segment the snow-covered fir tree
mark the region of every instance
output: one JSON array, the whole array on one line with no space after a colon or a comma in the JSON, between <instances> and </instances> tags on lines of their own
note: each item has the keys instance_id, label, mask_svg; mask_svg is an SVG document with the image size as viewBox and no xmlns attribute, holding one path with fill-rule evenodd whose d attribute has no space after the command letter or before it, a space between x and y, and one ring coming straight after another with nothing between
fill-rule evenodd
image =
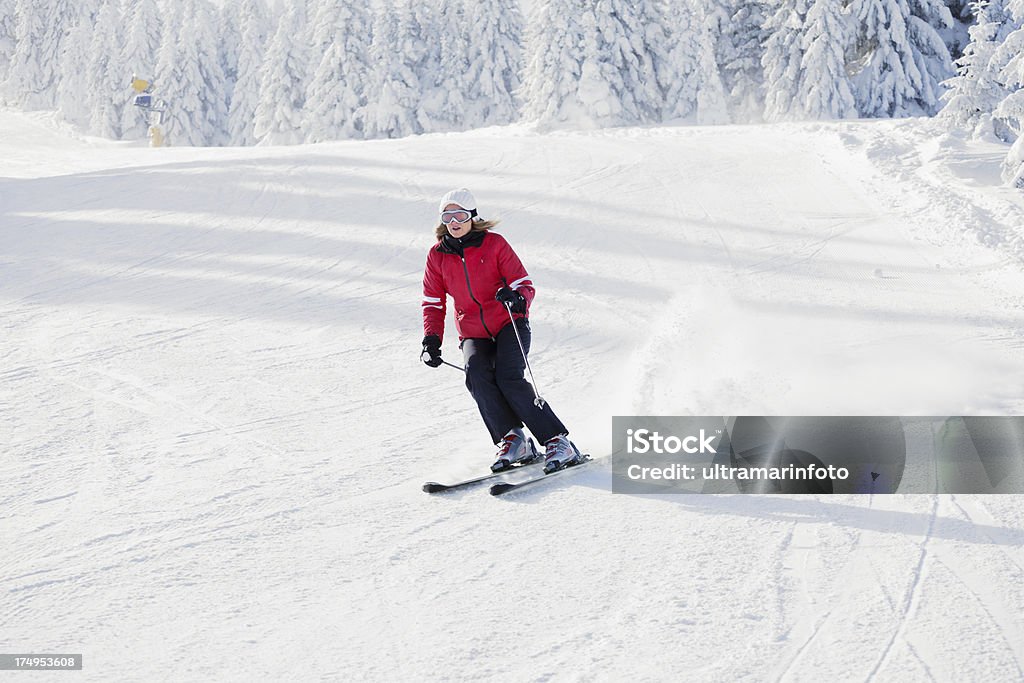
<instances>
[{"instance_id":1,"label":"snow-covered fir tree","mask_svg":"<svg viewBox=\"0 0 1024 683\"><path fill-rule=\"evenodd\" d=\"M479 0L474 3L474 11L464 18L469 35L467 67L460 84L465 93L466 124L470 127L485 125L502 125L515 121L520 113L516 93L521 84L520 77L523 67L522 43L524 26L518 0Z\"/></svg>"},{"instance_id":2,"label":"snow-covered fir tree","mask_svg":"<svg viewBox=\"0 0 1024 683\"><path fill-rule=\"evenodd\" d=\"M1012 90L996 108L995 116L1005 122L1008 128L1016 133L1017 137L1004 160L1002 173L1004 181L1009 185L1024 190L1024 0L1010 0L1007 6L1016 27L1007 37L1000 49L1012 55L1000 74L1005 85Z\"/></svg>"},{"instance_id":3,"label":"snow-covered fir tree","mask_svg":"<svg viewBox=\"0 0 1024 683\"><path fill-rule=\"evenodd\" d=\"M121 122L132 91L127 86L131 78L122 56L121 49L124 41L120 0L103 0L96 18L86 69L91 88L88 99L89 111L89 130L92 134L118 140L121 136Z\"/></svg>"},{"instance_id":4,"label":"snow-covered fir tree","mask_svg":"<svg viewBox=\"0 0 1024 683\"><path fill-rule=\"evenodd\" d=\"M942 37L947 47L950 57L954 64L962 56L963 50L969 41L968 28L973 22L973 16L970 9L970 0L944 0L944 4L949 11L953 22L951 27L944 29L939 29L939 33Z\"/></svg>"},{"instance_id":5,"label":"snow-covered fir tree","mask_svg":"<svg viewBox=\"0 0 1024 683\"><path fill-rule=\"evenodd\" d=\"M970 41L957 64L957 75L947 81L949 89L944 96L946 104L941 113L955 125L974 125L981 116L990 114L1008 93L1000 72L1011 59L1007 59L1000 64L995 58L996 53L1008 36L1005 28L1012 17L1002 0L975 0L972 6L977 21L969 28Z\"/></svg>"},{"instance_id":6,"label":"snow-covered fir tree","mask_svg":"<svg viewBox=\"0 0 1024 683\"><path fill-rule=\"evenodd\" d=\"M201 146L223 144L226 113L222 96L225 80L218 56L216 38L214 34L214 10L206 0L179 0L169 5L163 45L160 50L155 79L160 98L166 102L163 126L168 144Z\"/></svg>"},{"instance_id":7,"label":"snow-covered fir tree","mask_svg":"<svg viewBox=\"0 0 1024 683\"><path fill-rule=\"evenodd\" d=\"M809 8L803 26L801 71L796 92L796 103L801 111L801 119L841 119L856 116L856 107L845 65L845 46L848 27L840 5L832 2L815 2Z\"/></svg>"},{"instance_id":8,"label":"snow-covered fir tree","mask_svg":"<svg viewBox=\"0 0 1024 683\"><path fill-rule=\"evenodd\" d=\"M696 117L697 124L710 125L717 125L729 123L729 118L726 91L716 59L715 48L719 41L718 31L722 28L720 24L712 18L705 18L702 23L702 36L698 42L697 63L697 72L699 79L697 90Z\"/></svg>"},{"instance_id":9,"label":"snow-covered fir tree","mask_svg":"<svg viewBox=\"0 0 1024 683\"><path fill-rule=\"evenodd\" d=\"M732 0L732 14L722 31L718 49L721 74L733 120L753 122L763 119L764 85L764 72L761 62L766 36L764 27L768 16L767 3L760 0Z\"/></svg>"},{"instance_id":10,"label":"snow-covered fir tree","mask_svg":"<svg viewBox=\"0 0 1024 683\"><path fill-rule=\"evenodd\" d=\"M145 80L152 80L156 72L156 65L161 44L163 20L156 0L128 0L124 7L123 16L124 42L121 54L121 60L125 70L125 80L136 77ZM146 113L132 105L135 92L125 89L129 104L122 109L121 132L123 139L141 140L146 137L148 130Z\"/></svg>"},{"instance_id":11,"label":"snow-covered fir tree","mask_svg":"<svg viewBox=\"0 0 1024 683\"><path fill-rule=\"evenodd\" d=\"M16 42L15 0L0 0L0 104L4 103L3 85L6 80L10 70L10 66L14 55Z\"/></svg>"},{"instance_id":12,"label":"snow-covered fir tree","mask_svg":"<svg viewBox=\"0 0 1024 683\"><path fill-rule=\"evenodd\" d=\"M997 133L1004 132L1004 139L1016 138L1015 145L1021 153L1020 163L1024 163L1024 149L1019 141L1024 137L1024 0L1013 0L1007 7L1010 13L1009 20L1013 28L1000 45L993 56L993 62L1002 65L998 76L1007 93L992 111ZM1008 164L1014 165L1016 157L1012 151L1008 159Z\"/></svg>"},{"instance_id":13,"label":"snow-covered fir tree","mask_svg":"<svg viewBox=\"0 0 1024 683\"><path fill-rule=\"evenodd\" d=\"M673 62L671 32L673 28L670 24L672 13L666 0L647 0L638 5L639 17L644 35L643 39L651 62L651 71L646 77L654 81L646 86L651 89L648 97L651 104L650 121L661 122L665 120L667 106L666 95L668 80L678 75Z\"/></svg>"},{"instance_id":14,"label":"snow-covered fir tree","mask_svg":"<svg viewBox=\"0 0 1024 683\"><path fill-rule=\"evenodd\" d=\"M307 2L300 0L288 7L281 18L273 38L264 57L260 75L260 95L254 118L254 135L261 144L299 144L304 138L306 88L310 72L309 26Z\"/></svg>"},{"instance_id":15,"label":"snow-covered fir tree","mask_svg":"<svg viewBox=\"0 0 1024 683\"><path fill-rule=\"evenodd\" d=\"M1007 185L1020 189L1024 189L1024 135L1020 135L1010 149L1002 165L1002 177Z\"/></svg>"},{"instance_id":16,"label":"snow-covered fir tree","mask_svg":"<svg viewBox=\"0 0 1024 683\"><path fill-rule=\"evenodd\" d=\"M724 78L722 71L723 66L729 62L733 51L732 38L732 19L735 12L736 0L701 0L700 4L703 9L703 23L713 46L713 57L722 85L727 110L729 101L729 87Z\"/></svg>"},{"instance_id":17,"label":"snow-covered fir tree","mask_svg":"<svg viewBox=\"0 0 1024 683\"><path fill-rule=\"evenodd\" d=\"M956 73L948 47L941 33L953 28L955 23L949 9L942 0L908 0L911 13L907 20L908 38L912 48L912 55L922 76L922 84L918 99L919 107L928 115L934 115L941 107L941 100L946 88L942 84Z\"/></svg>"},{"instance_id":18,"label":"snow-covered fir tree","mask_svg":"<svg viewBox=\"0 0 1024 683\"><path fill-rule=\"evenodd\" d=\"M229 110L238 76L238 62L241 49L243 19L238 16L239 7L232 3L221 7L217 15L218 35L218 56L225 81L225 85L222 95L225 111ZM227 122L225 122L226 141L230 143L230 135L227 131Z\"/></svg>"},{"instance_id":19,"label":"snow-covered fir tree","mask_svg":"<svg viewBox=\"0 0 1024 683\"><path fill-rule=\"evenodd\" d=\"M436 61L437 69L427 69L425 75L432 74L431 82L425 83L430 92L425 93L420 104L435 123L435 130L457 130L482 125L483 121L475 119L476 111L467 111L470 101L469 91L473 84L468 77L469 66L470 34L467 22L466 4L460 0L449 2L441 1L437 18L435 40L430 43L434 49L428 51L427 64Z\"/></svg>"},{"instance_id":20,"label":"snow-covered fir tree","mask_svg":"<svg viewBox=\"0 0 1024 683\"><path fill-rule=\"evenodd\" d=\"M370 13L365 3L348 0L322 0L315 13L314 45L325 45L307 91L307 107L306 140L312 142L359 137L363 134L362 116L366 102L370 65L371 30L372 24Z\"/></svg>"},{"instance_id":21,"label":"snow-covered fir tree","mask_svg":"<svg viewBox=\"0 0 1024 683\"><path fill-rule=\"evenodd\" d=\"M551 0L533 3L526 23L523 76L521 90L523 118L545 127L574 121L582 114L576 95L581 75L582 58L580 47L583 40L583 29L580 23L582 0Z\"/></svg>"},{"instance_id":22,"label":"snow-covered fir tree","mask_svg":"<svg viewBox=\"0 0 1024 683\"><path fill-rule=\"evenodd\" d=\"M73 0L50 0L41 6L38 0L17 0L15 7L15 46L6 80L2 89L5 94L4 100L11 105L27 110L50 109L56 108L60 82L60 64L64 40L78 23L79 12Z\"/></svg>"},{"instance_id":23,"label":"snow-covered fir tree","mask_svg":"<svg viewBox=\"0 0 1024 683\"><path fill-rule=\"evenodd\" d=\"M765 24L766 39L762 62L765 78L765 117L769 120L785 120L798 117L801 111L800 90L804 45L805 23L809 4L808 0L780 0Z\"/></svg>"},{"instance_id":24,"label":"snow-covered fir tree","mask_svg":"<svg viewBox=\"0 0 1024 683\"><path fill-rule=\"evenodd\" d=\"M662 121L690 120L703 124L724 123L728 116L724 85L715 58L717 21L714 16L706 19L700 3L689 0L683 2L670 2L663 7L665 19L666 58L657 62L658 79L663 93Z\"/></svg>"},{"instance_id":25,"label":"snow-covered fir tree","mask_svg":"<svg viewBox=\"0 0 1024 683\"><path fill-rule=\"evenodd\" d=\"M76 5L76 15L72 18L68 17L67 35L61 42L61 52L58 63L59 86L56 90L55 108L59 110L64 120L82 129L88 130L91 118L91 103L94 86L94 76L86 66L90 61L96 18L99 8L99 0L83 0Z\"/></svg>"},{"instance_id":26,"label":"snow-covered fir tree","mask_svg":"<svg viewBox=\"0 0 1024 683\"><path fill-rule=\"evenodd\" d=\"M594 45L598 51L594 58L602 62L607 60L611 81L612 96L618 101L622 114L618 123L630 124L658 122L663 106L663 94L659 89L654 63L654 52L661 49L661 45L651 46L647 27L660 25L663 19L655 13L653 3L628 0L597 0L595 10L597 32Z\"/></svg>"},{"instance_id":27,"label":"snow-covered fir tree","mask_svg":"<svg viewBox=\"0 0 1024 683\"><path fill-rule=\"evenodd\" d=\"M397 12L398 16L398 25L401 47L399 51L407 56L408 62L421 86L415 111L420 132L431 132L444 128L444 123L433 119L433 112L424 106L424 98L428 95L424 91L430 83L439 83L440 51L436 38L440 33L438 22L438 5L417 0L398 0ZM447 4L447 0L441 0L441 4Z\"/></svg>"},{"instance_id":28,"label":"snow-covered fir tree","mask_svg":"<svg viewBox=\"0 0 1024 683\"><path fill-rule=\"evenodd\" d=\"M265 0L242 0L238 4L228 5L227 9L233 11L234 20L239 28L239 42L234 61L236 66L235 79L229 104L227 130L228 144L244 146L256 144L257 140L254 131L254 120L260 94L261 72L271 33L271 11Z\"/></svg>"},{"instance_id":29,"label":"snow-covered fir tree","mask_svg":"<svg viewBox=\"0 0 1024 683\"><path fill-rule=\"evenodd\" d=\"M852 60L854 71L855 96L860 114L867 117L894 117L916 113L914 105L919 90L923 83L923 77L910 53L912 49L908 41L906 23L910 11L905 0L853 0L852 14L859 31L852 48Z\"/></svg>"},{"instance_id":30,"label":"snow-covered fir tree","mask_svg":"<svg viewBox=\"0 0 1024 683\"><path fill-rule=\"evenodd\" d=\"M573 95L578 106L576 125L588 127L597 127L617 125L638 118L638 112L631 97L624 100L619 96L623 85L617 77L614 63L605 59L608 47L600 33L599 18L592 6L581 14L582 39L580 51L580 78Z\"/></svg>"},{"instance_id":31,"label":"snow-covered fir tree","mask_svg":"<svg viewBox=\"0 0 1024 683\"><path fill-rule=\"evenodd\" d=\"M704 32L695 29L694 26L699 24L690 2L672 2L665 5L667 58L657 66L658 81L663 93L662 121L681 120L691 116L696 110L698 84L697 63L696 55L700 50L699 44Z\"/></svg>"},{"instance_id":32,"label":"snow-covered fir tree","mask_svg":"<svg viewBox=\"0 0 1024 683\"><path fill-rule=\"evenodd\" d=\"M394 138L424 132L423 119L420 111L421 75L416 70L421 66L425 51L416 16L409 1L403 0L397 7L391 8L378 4L374 11L371 53L373 67L368 86L368 100L363 115L366 138Z\"/></svg>"},{"instance_id":33,"label":"snow-covered fir tree","mask_svg":"<svg viewBox=\"0 0 1024 683\"><path fill-rule=\"evenodd\" d=\"M545 125L564 123L593 126L619 125L655 121L660 118L664 100L655 69L653 51L647 40L644 13L639 10L640 5L622 0L582 0L578 2L537 3L528 23L527 67L524 77L524 116Z\"/></svg>"},{"instance_id":34,"label":"snow-covered fir tree","mask_svg":"<svg viewBox=\"0 0 1024 683\"><path fill-rule=\"evenodd\" d=\"M919 14L913 14L907 0L852 0L851 9L858 31L848 62L853 66L854 95L861 115L871 117L897 117L935 113L942 91L939 83L953 74L947 49L930 21L944 21L949 10L939 3L914 3Z\"/></svg>"}]
</instances>

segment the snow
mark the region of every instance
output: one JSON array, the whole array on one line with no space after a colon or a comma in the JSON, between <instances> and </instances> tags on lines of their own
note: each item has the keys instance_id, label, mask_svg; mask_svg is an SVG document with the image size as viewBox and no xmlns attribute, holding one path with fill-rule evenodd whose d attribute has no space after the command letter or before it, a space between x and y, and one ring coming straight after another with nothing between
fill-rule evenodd
<instances>
[{"instance_id":1,"label":"snow","mask_svg":"<svg viewBox=\"0 0 1024 683\"><path fill-rule=\"evenodd\" d=\"M72 135L49 116L0 111L0 431L5 443L0 492L0 641L5 651L83 653L85 680L515 679L520 680L1014 680L1024 676L1024 511L1020 496L612 496L607 460L612 414L915 415L1024 414L1021 242L1024 196L995 184L1006 145L945 133L926 120L606 130L541 134L522 126L386 140L240 149L145 148ZM420 483L481 473L492 448L458 371L419 364L421 276L439 195L464 184L517 250L537 284L531 362L541 391L596 463L532 491L493 499L481 489L427 497ZM448 332L444 357L459 362L453 332Z\"/></svg>"}]
</instances>

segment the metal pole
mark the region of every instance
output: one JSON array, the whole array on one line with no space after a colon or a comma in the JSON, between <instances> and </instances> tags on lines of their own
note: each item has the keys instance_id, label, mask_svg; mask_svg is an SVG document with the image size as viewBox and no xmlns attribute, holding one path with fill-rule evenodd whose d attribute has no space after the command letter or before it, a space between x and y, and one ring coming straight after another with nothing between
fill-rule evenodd
<instances>
[{"instance_id":1,"label":"metal pole","mask_svg":"<svg viewBox=\"0 0 1024 683\"><path fill-rule=\"evenodd\" d=\"M531 380L531 387L535 395L534 403L538 408L543 409L545 405L545 401L541 397L536 387L536 382L523 345L518 329L515 324L515 319L511 310L511 303L505 301L505 306L511 320L513 329L518 343L528 372Z\"/></svg>"}]
</instances>

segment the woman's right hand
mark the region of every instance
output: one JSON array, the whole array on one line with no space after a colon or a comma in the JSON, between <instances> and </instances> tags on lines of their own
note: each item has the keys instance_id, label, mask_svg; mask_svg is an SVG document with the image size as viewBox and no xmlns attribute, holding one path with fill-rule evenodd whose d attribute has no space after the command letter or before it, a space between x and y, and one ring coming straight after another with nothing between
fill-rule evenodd
<instances>
[{"instance_id":1,"label":"woman's right hand","mask_svg":"<svg viewBox=\"0 0 1024 683\"><path fill-rule=\"evenodd\" d=\"M427 365L434 368L439 367L443 363L441 355L441 339L436 335L428 335L423 338L422 347L421 360Z\"/></svg>"}]
</instances>

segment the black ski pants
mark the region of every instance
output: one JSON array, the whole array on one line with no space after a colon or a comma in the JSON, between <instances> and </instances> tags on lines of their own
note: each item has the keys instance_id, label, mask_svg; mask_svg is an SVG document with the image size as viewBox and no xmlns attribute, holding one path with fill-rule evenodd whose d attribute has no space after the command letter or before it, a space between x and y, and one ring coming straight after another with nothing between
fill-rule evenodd
<instances>
[{"instance_id":1,"label":"black ski pants","mask_svg":"<svg viewBox=\"0 0 1024 683\"><path fill-rule=\"evenodd\" d=\"M526 365L511 322L499 331L494 340L487 338L466 338L461 345L464 355L467 387L477 404L481 415L494 443L498 443L510 429L525 425L541 445L552 437L569 432L545 401L543 409L534 405L535 393L524 375ZM530 323L525 317L514 321L525 350L529 353L531 338Z\"/></svg>"}]
</instances>

